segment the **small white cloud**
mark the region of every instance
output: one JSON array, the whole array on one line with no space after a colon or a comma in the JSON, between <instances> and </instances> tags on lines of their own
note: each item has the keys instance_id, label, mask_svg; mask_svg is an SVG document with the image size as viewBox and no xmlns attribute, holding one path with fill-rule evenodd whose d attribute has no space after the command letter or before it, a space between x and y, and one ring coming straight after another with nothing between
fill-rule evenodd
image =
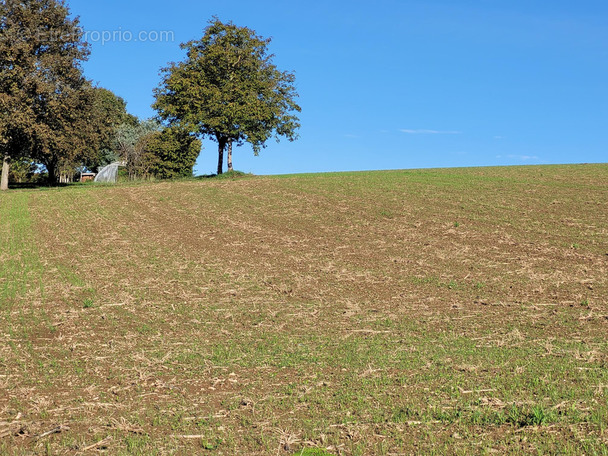
<instances>
[{"instance_id":1,"label":"small white cloud","mask_svg":"<svg viewBox=\"0 0 608 456\"><path fill-rule=\"evenodd\" d=\"M456 134L460 134L463 132L457 131L444 131L425 129L402 129L400 130L402 133L411 134L447 134L452 135Z\"/></svg>"},{"instance_id":2,"label":"small white cloud","mask_svg":"<svg viewBox=\"0 0 608 456\"><path fill-rule=\"evenodd\" d=\"M519 160L524 161L534 160L538 160L539 158L538 156L518 155L508 155L507 158Z\"/></svg>"}]
</instances>

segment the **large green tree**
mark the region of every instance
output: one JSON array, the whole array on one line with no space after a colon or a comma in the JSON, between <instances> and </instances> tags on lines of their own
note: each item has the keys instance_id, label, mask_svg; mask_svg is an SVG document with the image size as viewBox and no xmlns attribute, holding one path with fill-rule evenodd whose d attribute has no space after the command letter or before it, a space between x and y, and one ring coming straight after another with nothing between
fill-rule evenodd
<instances>
[{"instance_id":1,"label":"large green tree","mask_svg":"<svg viewBox=\"0 0 608 456\"><path fill-rule=\"evenodd\" d=\"M299 123L297 114L301 109L296 102L295 77L293 73L278 71L267 48L271 40L256 35L255 31L245 27L239 27L230 22L224 23L215 17L206 29L202 39L182 44L181 48L187 50L187 58L164 69L162 82L155 92L156 101L153 106L164 121L201 136L210 138L218 142L218 174L223 173L223 156L226 149L228 153L228 169L232 171L232 144L250 143L256 155L270 137L285 137L290 140L296 140Z\"/></svg>"},{"instance_id":2,"label":"large green tree","mask_svg":"<svg viewBox=\"0 0 608 456\"><path fill-rule=\"evenodd\" d=\"M191 177L193 174L193 168L201 150L202 142L188 132L177 127L169 127L160 132L155 132L147 138L145 146L147 153L154 158L151 172L156 178L165 179L170 179L182 177Z\"/></svg>"},{"instance_id":3,"label":"large green tree","mask_svg":"<svg viewBox=\"0 0 608 456\"><path fill-rule=\"evenodd\" d=\"M8 185L8 167L10 160L26 156L44 164L47 168L51 182L55 181L59 169L85 151L90 151L98 136L94 106L95 94L90 82L85 79L82 73L81 63L87 59L89 51L77 19L70 18L68 8L63 0L0 0L0 146L3 157L3 188Z\"/></svg>"}]
</instances>

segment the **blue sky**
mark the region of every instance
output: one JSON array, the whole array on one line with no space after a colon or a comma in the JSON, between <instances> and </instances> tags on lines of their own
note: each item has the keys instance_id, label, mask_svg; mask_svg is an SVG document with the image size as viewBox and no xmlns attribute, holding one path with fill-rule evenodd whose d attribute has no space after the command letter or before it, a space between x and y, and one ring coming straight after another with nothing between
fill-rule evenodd
<instances>
[{"instance_id":1,"label":"blue sky","mask_svg":"<svg viewBox=\"0 0 608 456\"><path fill-rule=\"evenodd\" d=\"M270 141L258 158L247 145L235 150L235 169L261 174L436 167L601 162L608 162L608 3L604 0L409 0L280 2L276 1L166 1L67 0L73 15L78 15L92 42L92 54L85 66L86 76L127 100L129 112L144 118L154 116L152 90L160 83L159 68L185 57L178 44L201 36L211 16L255 29L259 35L273 38L271 48L279 69L295 71L302 109L300 139L294 143ZM216 143L206 140L195 170L197 174L213 173L217 157ZM111 32L115 39L102 43L102 32ZM170 32L168 39L155 39L160 32Z\"/></svg>"}]
</instances>

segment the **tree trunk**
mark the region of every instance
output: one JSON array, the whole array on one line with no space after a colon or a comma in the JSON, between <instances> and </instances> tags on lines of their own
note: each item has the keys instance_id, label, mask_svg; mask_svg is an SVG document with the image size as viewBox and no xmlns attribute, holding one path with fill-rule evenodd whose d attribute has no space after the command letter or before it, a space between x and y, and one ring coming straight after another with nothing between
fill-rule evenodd
<instances>
[{"instance_id":1,"label":"tree trunk","mask_svg":"<svg viewBox=\"0 0 608 456\"><path fill-rule=\"evenodd\" d=\"M49 164L45 164L48 174L48 185L53 186L57 184L57 167L55 163L47 163Z\"/></svg>"},{"instance_id":2,"label":"tree trunk","mask_svg":"<svg viewBox=\"0 0 608 456\"><path fill-rule=\"evenodd\" d=\"M9 165L10 167L9 159L8 155L5 155L3 160L2 171L0 187L0 190L4 191L8 190L9 178Z\"/></svg>"},{"instance_id":3,"label":"tree trunk","mask_svg":"<svg viewBox=\"0 0 608 456\"><path fill-rule=\"evenodd\" d=\"M223 174L223 165L224 151L226 144L226 140L224 139L219 139L218 142L218 163L217 174L219 175Z\"/></svg>"},{"instance_id":4,"label":"tree trunk","mask_svg":"<svg viewBox=\"0 0 608 456\"><path fill-rule=\"evenodd\" d=\"M232 140L229 140L228 143L227 156L227 160L228 172L233 171L232 154Z\"/></svg>"}]
</instances>

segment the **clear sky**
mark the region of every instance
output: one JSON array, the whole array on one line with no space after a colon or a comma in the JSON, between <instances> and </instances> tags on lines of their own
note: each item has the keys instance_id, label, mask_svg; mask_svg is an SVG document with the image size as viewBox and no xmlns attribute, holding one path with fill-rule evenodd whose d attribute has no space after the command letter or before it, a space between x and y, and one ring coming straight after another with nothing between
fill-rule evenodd
<instances>
[{"instance_id":1,"label":"clear sky","mask_svg":"<svg viewBox=\"0 0 608 456\"><path fill-rule=\"evenodd\" d=\"M88 77L126 99L130 113L145 118L154 116L152 90L160 83L159 68L185 57L178 44L201 36L211 16L252 28L260 35L274 38L271 47L278 69L295 71L302 109L300 139L294 143L272 140L257 158L248 145L235 149L234 168L257 174L490 165L608 162L608 0L355 0L259 1L141 0L67 0L73 15L78 15L93 47L84 71ZM213 173L217 157L216 143L206 140L194 172L198 174Z\"/></svg>"}]
</instances>

